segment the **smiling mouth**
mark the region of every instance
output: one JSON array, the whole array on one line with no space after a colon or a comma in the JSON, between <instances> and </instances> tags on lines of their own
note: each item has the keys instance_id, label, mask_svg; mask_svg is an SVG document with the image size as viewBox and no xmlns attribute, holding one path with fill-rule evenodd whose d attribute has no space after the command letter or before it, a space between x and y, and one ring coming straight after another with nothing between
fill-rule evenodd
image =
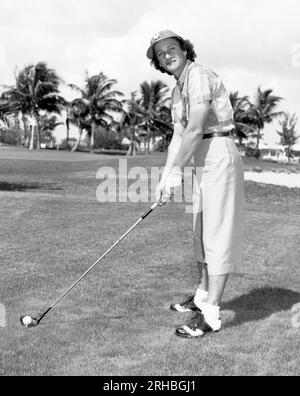
<instances>
[{"instance_id":1,"label":"smiling mouth","mask_svg":"<svg viewBox=\"0 0 300 396\"><path fill-rule=\"evenodd\" d=\"M167 63L167 66L170 66L176 62L176 59L174 59L170 61Z\"/></svg>"}]
</instances>

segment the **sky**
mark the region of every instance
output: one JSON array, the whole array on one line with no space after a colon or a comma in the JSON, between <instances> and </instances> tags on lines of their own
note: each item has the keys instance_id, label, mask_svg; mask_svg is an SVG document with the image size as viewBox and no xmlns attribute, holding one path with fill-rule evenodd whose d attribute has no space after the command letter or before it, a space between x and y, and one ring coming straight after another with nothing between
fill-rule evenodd
<instances>
[{"instance_id":1,"label":"sky","mask_svg":"<svg viewBox=\"0 0 300 396\"><path fill-rule=\"evenodd\" d=\"M0 84L13 84L15 70L39 61L46 61L49 67L54 68L65 83L61 88L63 94L68 100L75 98L74 93L66 85L71 83L83 87L86 70L91 75L102 72L109 77L117 80L116 89L120 90L129 98L131 92L138 91L142 81L163 80L171 89L174 85L174 78L153 69L145 55L152 36L160 30L170 29L193 42L197 55L197 61L211 68L220 75L229 91L237 91L253 100L258 86L264 89L272 88L275 94L283 98L278 109L298 114L299 120L296 128L300 136L300 4L299 0L200 0L16 0L11 0L0 3L1 24L0 29ZM279 142L279 137L275 131L279 129L278 120L264 129L266 143L273 145ZM56 133L58 139L65 136L64 127L59 127ZM71 131L76 136L77 130Z\"/></svg>"}]
</instances>

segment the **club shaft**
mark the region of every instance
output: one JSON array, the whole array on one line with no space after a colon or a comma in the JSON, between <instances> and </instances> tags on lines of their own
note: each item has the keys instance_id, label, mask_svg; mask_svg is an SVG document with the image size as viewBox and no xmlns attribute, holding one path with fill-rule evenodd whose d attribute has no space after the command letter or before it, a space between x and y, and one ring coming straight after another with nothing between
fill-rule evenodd
<instances>
[{"instance_id":1,"label":"club shaft","mask_svg":"<svg viewBox=\"0 0 300 396\"><path fill-rule=\"evenodd\" d=\"M135 227L153 211L158 205L158 203L156 203L152 205L152 206L149 210L145 212L143 216L141 216L137 222L132 226L114 243L97 261L89 268L61 295L50 307L45 314L52 308L65 296L88 274L103 258L121 242ZM41 318L46 315L43 315L40 319L41 321Z\"/></svg>"}]
</instances>

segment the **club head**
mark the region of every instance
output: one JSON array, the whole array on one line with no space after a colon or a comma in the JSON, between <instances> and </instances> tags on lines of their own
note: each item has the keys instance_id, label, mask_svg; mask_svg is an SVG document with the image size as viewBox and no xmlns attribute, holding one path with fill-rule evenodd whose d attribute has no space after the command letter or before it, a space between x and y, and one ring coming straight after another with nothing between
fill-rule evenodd
<instances>
[{"instance_id":1,"label":"club head","mask_svg":"<svg viewBox=\"0 0 300 396\"><path fill-rule=\"evenodd\" d=\"M20 320L23 326L26 326L24 327L29 328L37 326L39 322L37 318L32 318L32 317L28 315L25 315L20 317Z\"/></svg>"}]
</instances>

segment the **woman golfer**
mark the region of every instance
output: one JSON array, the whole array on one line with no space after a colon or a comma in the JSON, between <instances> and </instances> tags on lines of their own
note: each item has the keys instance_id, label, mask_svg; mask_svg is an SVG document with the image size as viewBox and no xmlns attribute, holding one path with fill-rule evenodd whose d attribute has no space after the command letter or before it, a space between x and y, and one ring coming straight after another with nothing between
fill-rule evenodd
<instances>
[{"instance_id":1,"label":"woman golfer","mask_svg":"<svg viewBox=\"0 0 300 396\"><path fill-rule=\"evenodd\" d=\"M146 55L157 70L175 77L176 85L172 93L172 119L174 126L174 133L168 149L168 155L163 174L157 188L157 199L166 202L166 197L170 196L172 189L182 184L182 169L190 165L192 160L194 165L193 196L193 236L195 257L199 267L200 283L194 295L179 304L171 304L172 309L181 312L195 311L194 317L183 326L176 329L176 335L189 338L199 337L209 332L215 332L221 330L220 305L229 274L236 271L241 264L242 256L243 194L244 187L243 164L234 142L232 134L234 127L233 113L228 94L219 76L210 69L195 62L196 55L192 44L170 30L163 30L153 37Z\"/></svg>"}]
</instances>

